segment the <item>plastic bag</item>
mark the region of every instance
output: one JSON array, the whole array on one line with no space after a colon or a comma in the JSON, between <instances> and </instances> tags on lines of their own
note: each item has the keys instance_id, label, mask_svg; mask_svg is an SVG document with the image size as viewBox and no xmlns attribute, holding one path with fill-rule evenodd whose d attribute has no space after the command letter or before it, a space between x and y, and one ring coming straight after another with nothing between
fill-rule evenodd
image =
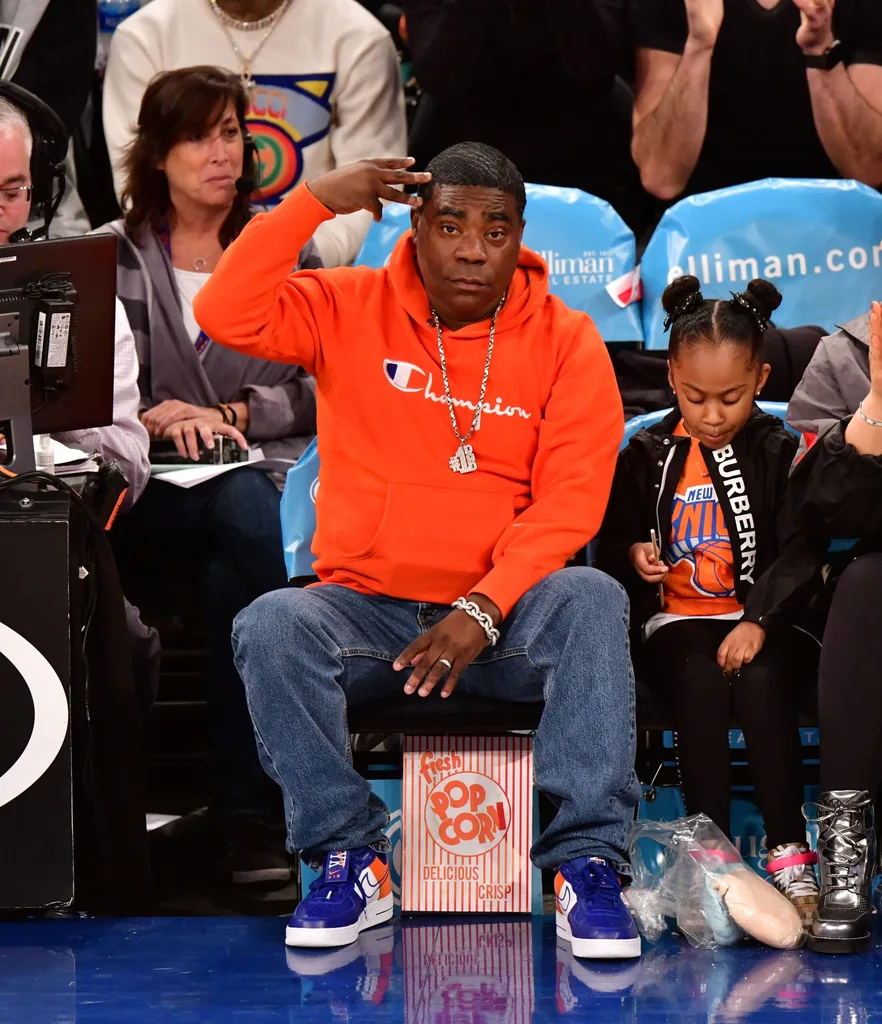
<instances>
[{"instance_id":1,"label":"plastic bag","mask_svg":"<svg viewBox=\"0 0 882 1024\"><path fill-rule=\"evenodd\" d=\"M777 949L797 948L805 939L799 912L781 892L750 869L711 818L701 814L665 822L641 821L632 826L630 845L633 883L626 891L626 898L642 933L651 942L657 941L668 928L668 919L674 919L677 927L694 947L711 948L733 945L748 935Z\"/></svg>"},{"instance_id":2,"label":"plastic bag","mask_svg":"<svg viewBox=\"0 0 882 1024\"><path fill-rule=\"evenodd\" d=\"M313 439L292 468L287 472L285 487L281 499L280 512L285 562L289 579L312 575L314 557L311 548L316 525L315 499L318 487L319 461L317 441Z\"/></svg>"}]
</instances>

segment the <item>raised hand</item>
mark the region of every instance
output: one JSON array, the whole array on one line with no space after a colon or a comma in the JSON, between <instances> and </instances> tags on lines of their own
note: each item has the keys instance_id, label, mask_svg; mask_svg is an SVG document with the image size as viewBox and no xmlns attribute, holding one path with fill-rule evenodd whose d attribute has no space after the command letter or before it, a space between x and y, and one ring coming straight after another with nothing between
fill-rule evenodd
<instances>
[{"instance_id":1,"label":"raised hand","mask_svg":"<svg viewBox=\"0 0 882 1024\"><path fill-rule=\"evenodd\" d=\"M315 197L327 208L336 214L348 214L364 209L372 213L376 222L382 219L382 199L417 208L423 204L418 196L408 194L393 186L419 185L431 181L431 174L424 172L412 172L407 169L414 164L414 159L409 157L361 161L335 169L308 182L308 187Z\"/></svg>"},{"instance_id":2,"label":"raised hand","mask_svg":"<svg viewBox=\"0 0 882 1024\"><path fill-rule=\"evenodd\" d=\"M832 18L836 0L793 0L800 12L800 27L797 32L796 43L805 54L821 55L835 43Z\"/></svg>"},{"instance_id":3,"label":"raised hand","mask_svg":"<svg viewBox=\"0 0 882 1024\"><path fill-rule=\"evenodd\" d=\"M703 47L714 48L724 16L724 0L684 0L687 15L689 39Z\"/></svg>"}]
</instances>

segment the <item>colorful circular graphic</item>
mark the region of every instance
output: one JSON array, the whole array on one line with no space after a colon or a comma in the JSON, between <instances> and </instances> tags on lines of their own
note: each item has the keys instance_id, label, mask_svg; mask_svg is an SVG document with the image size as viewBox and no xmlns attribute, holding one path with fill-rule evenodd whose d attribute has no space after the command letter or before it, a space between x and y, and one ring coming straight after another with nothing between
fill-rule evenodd
<instances>
[{"instance_id":1,"label":"colorful circular graphic","mask_svg":"<svg viewBox=\"0 0 882 1024\"><path fill-rule=\"evenodd\" d=\"M248 125L257 147L260 164L260 196L267 200L279 198L290 190L296 183L302 171L302 157L298 147L291 136L291 128L277 122L260 119L249 120Z\"/></svg>"}]
</instances>

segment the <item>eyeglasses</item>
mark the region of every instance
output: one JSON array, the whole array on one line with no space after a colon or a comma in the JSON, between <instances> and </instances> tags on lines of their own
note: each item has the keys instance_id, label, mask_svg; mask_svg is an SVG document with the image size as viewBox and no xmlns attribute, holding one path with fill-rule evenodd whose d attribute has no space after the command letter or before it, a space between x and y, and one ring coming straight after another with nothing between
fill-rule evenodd
<instances>
[{"instance_id":1,"label":"eyeglasses","mask_svg":"<svg viewBox=\"0 0 882 1024\"><path fill-rule=\"evenodd\" d=\"M19 205L26 202L30 202L32 197L32 186L27 185L17 187L0 189L0 203L8 206Z\"/></svg>"}]
</instances>

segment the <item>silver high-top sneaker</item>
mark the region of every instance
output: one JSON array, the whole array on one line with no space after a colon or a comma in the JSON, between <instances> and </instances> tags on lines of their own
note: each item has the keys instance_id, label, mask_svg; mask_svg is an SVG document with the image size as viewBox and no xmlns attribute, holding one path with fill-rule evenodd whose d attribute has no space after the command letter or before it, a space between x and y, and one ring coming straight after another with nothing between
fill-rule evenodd
<instances>
[{"instance_id":1,"label":"silver high-top sneaker","mask_svg":"<svg viewBox=\"0 0 882 1024\"><path fill-rule=\"evenodd\" d=\"M821 953L854 953L869 949L871 933L871 886L875 862L875 834L872 802L867 792L843 791L824 792L818 802L819 837L818 842L820 897L817 909L809 927L807 945L810 950Z\"/></svg>"}]
</instances>

